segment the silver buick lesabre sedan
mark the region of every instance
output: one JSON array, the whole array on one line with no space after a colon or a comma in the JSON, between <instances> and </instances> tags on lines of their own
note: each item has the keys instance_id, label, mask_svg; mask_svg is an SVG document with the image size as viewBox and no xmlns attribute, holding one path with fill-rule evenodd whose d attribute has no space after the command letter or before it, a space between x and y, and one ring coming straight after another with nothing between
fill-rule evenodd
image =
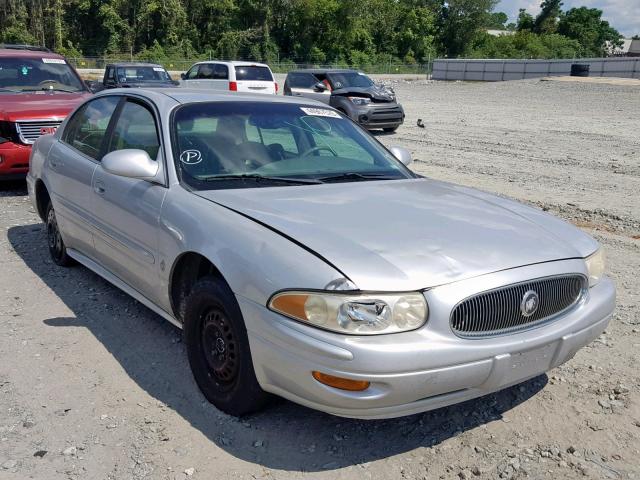
<instances>
[{"instance_id":1,"label":"silver buick lesabre sedan","mask_svg":"<svg viewBox=\"0 0 640 480\"><path fill-rule=\"evenodd\" d=\"M57 265L83 264L182 329L192 372L205 397L218 408L235 416L258 410L275 394L315 409L346 417L387 418L429 410L493 392L538 375L565 362L606 328L615 305L615 288L604 274L604 254L596 241L578 229L536 209L483 192L421 177L407 168L411 155L401 147L388 149L341 113L315 101L261 95L219 94L190 90L126 90L111 90L90 98L65 120L55 135L41 137L33 148L28 184L32 202L46 225L50 254Z\"/></svg>"}]
</instances>

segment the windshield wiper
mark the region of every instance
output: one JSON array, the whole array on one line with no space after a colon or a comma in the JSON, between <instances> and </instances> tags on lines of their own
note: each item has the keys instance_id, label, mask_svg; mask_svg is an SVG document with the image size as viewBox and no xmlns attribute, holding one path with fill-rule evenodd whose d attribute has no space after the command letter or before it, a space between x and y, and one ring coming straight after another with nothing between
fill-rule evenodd
<instances>
[{"instance_id":1,"label":"windshield wiper","mask_svg":"<svg viewBox=\"0 0 640 480\"><path fill-rule=\"evenodd\" d=\"M68 93L75 93L79 91L77 90L73 90L56 87L51 88L47 87L38 87L36 88L29 88L21 89L21 92L25 92L48 91L58 91Z\"/></svg>"},{"instance_id":2,"label":"windshield wiper","mask_svg":"<svg viewBox=\"0 0 640 480\"><path fill-rule=\"evenodd\" d=\"M348 172L346 173L338 174L324 177L320 177L318 180L322 182L328 182L346 180L358 181L373 180L385 180L398 179L398 177L392 176L386 174L370 173L366 173Z\"/></svg>"},{"instance_id":3,"label":"windshield wiper","mask_svg":"<svg viewBox=\"0 0 640 480\"><path fill-rule=\"evenodd\" d=\"M257 182L266 181L264 182L301 184L318 184L322 183L320 180L297 178L280 177L270 176L265 176L257 174L224 174L220 175L215 175L204 177L195 177L201 180L207 181L218 180L252 180Z\"/></svg>"}]
</instances>

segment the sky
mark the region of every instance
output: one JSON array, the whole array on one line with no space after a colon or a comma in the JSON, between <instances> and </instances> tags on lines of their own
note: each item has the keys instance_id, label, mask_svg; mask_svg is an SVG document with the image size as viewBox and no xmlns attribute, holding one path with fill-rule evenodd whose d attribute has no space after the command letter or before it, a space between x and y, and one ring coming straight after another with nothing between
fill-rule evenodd
<instances>
[{"instance_id":1,"label":"sky","mask_svg":"<svg viewBox=\"0 0 640 480\"><path fill-rule=\"evenodd\" d=\"M636 34L640 34L640 0L563 0L563 10L567 10L573 7L585 6L591 8L597 8L603 11L603 18L607 21L622 34L629 37ZM538 13L541 0L500 0L500 2L494 11L503 11L509 15L510 21L514 21L517 17L519 8L524 8L534 15Z\"/></svg>"}]
</instances>

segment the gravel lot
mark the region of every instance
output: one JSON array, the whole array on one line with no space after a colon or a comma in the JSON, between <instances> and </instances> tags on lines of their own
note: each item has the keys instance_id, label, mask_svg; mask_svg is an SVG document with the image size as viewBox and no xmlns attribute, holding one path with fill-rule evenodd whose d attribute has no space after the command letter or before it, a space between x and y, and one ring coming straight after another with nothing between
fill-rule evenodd
<instances>
[{"instance_id":1,"label":"gravel lot","mask_svg":"<svg viewBox=\"0 0 640 480\"><path fill-rule=\"evenodd\" d=\"M379 135L381 142L407 146L418 160L414 168L422 174L491 191L539 206L576 224L595 235L607 248L611 275L617 283L619 305L609 330L565 365L520 386L456 406L401 419L366 422L333 417L282 401L264 413L240 420L221 414L204 400L191 377L179 331L84 268L58 269L48 259L44 230L29 203L22 183L0 186L0 479L157 479L438 478L640 478L640 331L638 266L640 262L640 87L536 81L495 84L395 82L394 87L407 112L406 123L393 135ZM426 128L415 126L420 117Z\"/></svg>"}]
</instances>

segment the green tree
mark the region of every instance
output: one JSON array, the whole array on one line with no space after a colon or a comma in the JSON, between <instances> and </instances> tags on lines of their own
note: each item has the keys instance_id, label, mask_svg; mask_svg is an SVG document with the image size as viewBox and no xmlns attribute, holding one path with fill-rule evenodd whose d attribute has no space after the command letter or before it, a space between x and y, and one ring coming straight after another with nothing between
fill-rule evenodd
<instances>
[{"instance_id":1,"label":"green tree","mask_svg":"<svg viewBox=\"0 0 640 480\"><path fill-rule=\"evenodd\" d=\"M524 9L519 9L519 12L516 27L516 31L533 31L535 24L535 18L529 13Z\"/></svg>"},{"instance_id":2,"label":"green tree","mask_svg":"<svg viewBox=\"0 0 640 480\"><path fill-rule=\"evenodd\" d=\"M442 51L449 57L456 57L466 52L477 35L482 32L483 28L487 23L489 15L497 3L497 0L449 0L442 8L441 14L439 38Z\"/></svg>"},{"instance_id":3,"label":"green tree","mask_svg":"<svg viewBox=\"0 0 640 480\"><path fill-rule=\"evenodd\" d=\"M495 12L488 15L487 23L485 26L486 28L490 29L507 30L506 22L508 21L508 15L503 12Z\"/></svg>"},{"instance_id":4,"label":"green tree","mask_svg":"<svg viewBox=\"0 0 640 480\"><path fill-rule=\"evenodd\" d=\"M537 17L535 19L533 30L537 33L555 33L557 30L559 19L561 14L562 0L543 0L540 6L541 10Z\"/></svg>"},{"instance_id":5,"label":"green tree","mask_svg":"<svg viewBox=\"0 0 640 480\"><path fill-rule=\"evenodd\" d=\"M610 26L608 22L602 19L602 11L595 8L580 7L571 9L562 15L558 27L558 33L575 40L581 45L581 55L586 56L604 56L607 52L607 47L614 47L622 45L621 36L619 32Z\"/></svg>"}]
</instances>

